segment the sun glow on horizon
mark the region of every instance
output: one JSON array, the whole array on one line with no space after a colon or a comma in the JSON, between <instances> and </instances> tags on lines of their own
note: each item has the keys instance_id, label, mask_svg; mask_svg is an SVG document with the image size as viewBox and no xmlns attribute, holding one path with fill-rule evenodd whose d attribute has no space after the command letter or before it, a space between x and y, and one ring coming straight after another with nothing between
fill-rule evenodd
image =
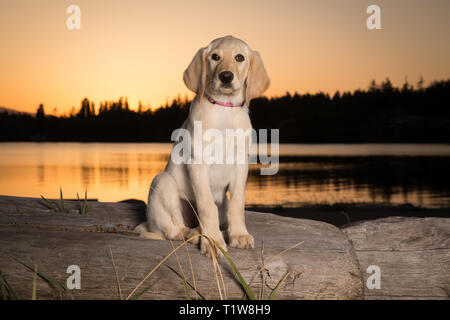
<instances>
[{"instance_id":1,"label":"sun glow on horizon","mask_svg":"<svg viewBox=\"0 0 450 320\"><path fill-rule=\"evenodd\" d=\"M450 74L450 45L448 41L450 26L450 2L437 0L430 3L403 0L392 2L379 1L382 14L382 30L368 30L365 23L367 2L319 1L240 1L214 2L202 0L188 3L184 1L95 1L79 0L75 3L81 7L81 30L66 29L66 9L73 1L47 1L7 0L0 3L0 36L2 47L0 54L0 106L34 113L41 102L47 113L52 114L57 107L57 114L69 113L72 108L79 109L81 100L85 97L94 102L97 108L101 102L127 98L132 109L137 109L139 100L146 107L157 108L179 95L193 97L182 81L182 73L198 49L218 37L230 34L242 39L261 54L271 79L271 86L265 94L270 97L291 93L348 91L367 88L373 78L379 83L388 76L397 87L407 79L414 85L422 74L426 82L448 78Z\"/></svg>"}]
</instances>

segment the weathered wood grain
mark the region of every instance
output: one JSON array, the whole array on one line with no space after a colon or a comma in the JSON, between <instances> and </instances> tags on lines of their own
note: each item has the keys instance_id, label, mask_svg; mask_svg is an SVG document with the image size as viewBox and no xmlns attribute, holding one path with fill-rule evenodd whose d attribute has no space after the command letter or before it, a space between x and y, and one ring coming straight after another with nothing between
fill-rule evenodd
<instances>
[{"instance_id":1,"label":"weathered wood grain","mask_svg":"<svg viewBox=\"0 0 450 320\"><path fill-rule=\"evenodd\" d=\"M371 265L376 265L380 267L381 275L381 289L368 289L365 285L365 299L448 299L450 291L450 218L417 218L391 217L372 221L359 222L344 229L352 242L366 282L370 274L366 273L367 267Z\"/></svg>"},{"instance_id":2,"label":"weathered wood grain","mask_svg":"<svg viewBox=\"0 0 450 320\"><path fill-rule=\"evenodd\" d=\"M264 258L266 262L284 249L300 241L304 243L274 260L265 270L266 283L264 297L289 270L290 275L277 298L283 299L413 299L448 299L450 290L450 218L406 218L394 217L356 223L341 230L331 225L317 221L289 218L247 211L248 230L256 237L256 248L252 250L230 249L230 254L248 282L261 264L261 241L264 240ZM108 203L90 202L88 215L80 216L77 211L79 204L73 201L66 201L65 206L70 213L56 213L43 206L39 199L0 197L0 267L11 284L27 299L31 296L32 274L11 257L16 257L64 283L69 275L65 273L67 266L74 264L80 266L82 273L82 290L67 291L62 297L78 299L120 299L109 250L111 248L119 275L123 296L127 296L144 277L173 249L170 242L139 239L133 231L133 227L145 219L145 205L141 203ZM183 283L172 271L163 266L150 277L141 288L152 286L141 298L152 299L185 299ZM188 245L199 290L208 298L220 298L211 260L200 255L196 246ZM241 298L243 293L226 261L221 261L227 298ZM370 264L381 267L381 289L367 289L365 282L369 275L365 271ZM38 298L57 298L58 293L40 279L38 287ZM192 280L186 249L182 248L177 254L186 276ZM176 257L172 255L166 263L179 270ZM261 284L259 276L252 287L258 294Z\"/></svg>"},{"instance_id":3,"label":"weathered wood grain","mask_svg":"<svg viewBox=\"0 0 450 320\"><path fill-rule=\"evenodd\" d=\"M111 248L118 273L123 297L127 296L146 275L172 250L171 242L141 239L133 235L132 229L144 218L145 208L142 204L118 203L89 203L89 213L83 217L76 212L77 202L65 203L70 213L56 213L44 207L38 199L6 197L0 197L0 267L10 283L25 299L31 296L32 274L11 257L15 257L31 265L37 265L39 270L53 277L64 284L69 275L65 273L67 266L75 264L81 268L81 290L74 290L62 295L63 298L86 299L118 299L119 295L109 250ZM229 248L229 253L248 283L261 265L261 245L264 240L264 259L267 263L270 258L296 243L304 241L301 245L278 257L267 267L264 273L267 277L264 293L265 298L281 278L289 271L289 276L278 294L277 299L363 299L363 282L357 259L349 240L341 230L327 223L309 220L280 217L276 215L246 212L248 230L256 237L256 248L251 250ZM152 286L141 298L146 299L185 299L183 281L164 266L155 271L137 292L146 287ZM200 255L197 246L188 245L198 290L209 299L220 298L211 260ZM222 259L221 264L227 298L238 299L242 297L242 291L226 261ZM193 283L186 248L181 248L176 254L188 279ZM59 297L56 291L40 280L38 284L38 297L42 299ZM171 256L166 263L178 270L178 264L175 256ZM259 276L252 286L257 294L261 285ZM181 242L173 242L174 247Z\"/></svg>"}]
</instances>

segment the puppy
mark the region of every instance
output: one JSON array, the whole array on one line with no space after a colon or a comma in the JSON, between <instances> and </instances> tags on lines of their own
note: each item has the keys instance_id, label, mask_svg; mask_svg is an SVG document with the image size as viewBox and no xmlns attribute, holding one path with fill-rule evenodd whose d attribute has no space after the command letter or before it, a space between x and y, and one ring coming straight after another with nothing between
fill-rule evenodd
<instances>
[{"instance_id":1,"label":"puppy","mask_svg":"<svg viewBox=\"0 0 450 320\"><path fill-rule=\"evenodd\" d=\"M174 156L179 156L179 140L173 147L170 159L164 171L155 177L149 191L147 211L147 221L136 228L142 237L154 239L184 240L198 233L208 237L227 251L225 238L231 247L242 248L254 248L254 239L247 230L244 217L245 197L245 189L248 171L248 154L251 137L246 136L244 148L234 147L218 150L217 145L211 142L211 133L208 137L201 132L213 132L212 136L219 134L223 140L227 139L226 134L230 129L234 132L251 132L251 124L248 112L249 102L264 93L269 86L270 82L259 53L253 50L243 41L231 36L226 36L212 41L207 47L199 49L183 74L185 85L197 95L191 104L189 114L181 129L190 134L190 149L183 155L186 162L174 161ZM221 151L227 155L216 157L215 162L205 161L205 158L198 150ZM200 248L202 253L222 255L219 250L211 250L208 240L204 237L200 237ZM197 130L200 125L202 130Z\"/></svg>"}]
</instances>

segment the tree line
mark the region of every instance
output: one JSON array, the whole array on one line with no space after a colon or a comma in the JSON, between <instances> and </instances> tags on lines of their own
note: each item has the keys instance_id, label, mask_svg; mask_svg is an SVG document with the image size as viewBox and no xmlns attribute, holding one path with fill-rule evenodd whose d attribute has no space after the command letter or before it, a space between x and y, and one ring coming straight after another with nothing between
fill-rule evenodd
<instances>
[{"instance_id":1,"label":"tree line","mask_svg":"<svg viewBox=\"0 0 450 320\"><path fill-rule=\"evenodd\" d=\"M305 94L289 93L279 97L268 98L264 97L253 100L250 107L250 118L255 129L280 129L280 141L288 143L328 143L341 142L345 143L378 142L450 142L450 80L435 81L424 87L422 78L414 87L406 82L400 87L394 87L389 79L378 84L373 80L367 89L348 92L337 92L331 96L326 93ZM169 142L172 131L180 127L188 115L190 100L178 97L154 110L145 108L140 102L136 110L131 109L126 98L102 102L97 109L93 102L86 98L82 100L79 110L63 116L46 115L44 105L40 104L35 115L0 112L0 141L67 141L96 142Z\"/></svg>"}]
</instances>

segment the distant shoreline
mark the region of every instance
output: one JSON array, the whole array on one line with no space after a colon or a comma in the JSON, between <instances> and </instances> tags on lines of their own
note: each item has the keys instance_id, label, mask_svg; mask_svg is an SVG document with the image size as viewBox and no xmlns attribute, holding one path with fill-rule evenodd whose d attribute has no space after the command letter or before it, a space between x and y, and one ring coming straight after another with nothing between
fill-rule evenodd
<instances>
[{"instance_id":1,"label":"distant shoreline","mask_svg":"<svg viewBox=\"0 0 450 320\"><path fill-rule=\"evenodd\" d=\"M380 84L373 81L366 90L355 90L351 92L337 92L333 95L323 93L309 94L287 93L283 96L270 98L262 97L252 100L248 110L254 130L264 130L279 129L279 140L284 143L450 143L449 101L450 97L450 79L431 82L427 87L423 87L423 83L414 87L406 82L402 87L394 87L388 78ZM136 109L131 107L125 97L114 101L105 101L96 106L90 99L84 98L81 102L79 110L74 109L68 114L56 116L46 114L44 105L40 103L34 116L21 113L0 112L0 141L49 141L118 142L168 142L173 131L181 127L189 112L190 100L179 97L156 109L146 108L140 104Z\"/></svg>"},{"instance_id":2,"label":"distant shoreline","mask_svg":"<svg viewBox=\"0 0 450 320\"><path fill-rule=\"evenodd\" d=\"M444 145L449 146L450 142L434 141L324 141L316 142L306 141L304 142L301 141L297 142L280 142L280 144L289 145L333 145L338 145L342 144L349 145L374 145L379 144L398 145L402 144L411 145L421 145L419 144L428 145ZM122 144L131 143L143 144L148 143L168 143L172 144L175 142L170 140L152 141L133 140L127 141L110 141L94 140L90 141L78 140L0 140L0 143L79 143L83 144L96 143L103 143L107 144L114 143L118 143Z\"/></svg>"},{"instance_id":3,"label":"distant shoreline","mask_svg":"<svg viewBox=\"0 0 450 320\"><path fill-rule=\"evenodd\" d=\"M395 205L387 204L359 203L338 203L331 205L307 205L296 207L283 207L279 206L275 207L267 206L246 206L246 210L250 211L254 211L262 213L272 213L280 216L314 220L326 222L334 225L340 227L359 221L375 220L382 218L394 216L409 217L416 217L420 218L435 217L450 218L450 207L446 208L426 208L414 206L410 204Z\"/></svg>"}]
</instances>

